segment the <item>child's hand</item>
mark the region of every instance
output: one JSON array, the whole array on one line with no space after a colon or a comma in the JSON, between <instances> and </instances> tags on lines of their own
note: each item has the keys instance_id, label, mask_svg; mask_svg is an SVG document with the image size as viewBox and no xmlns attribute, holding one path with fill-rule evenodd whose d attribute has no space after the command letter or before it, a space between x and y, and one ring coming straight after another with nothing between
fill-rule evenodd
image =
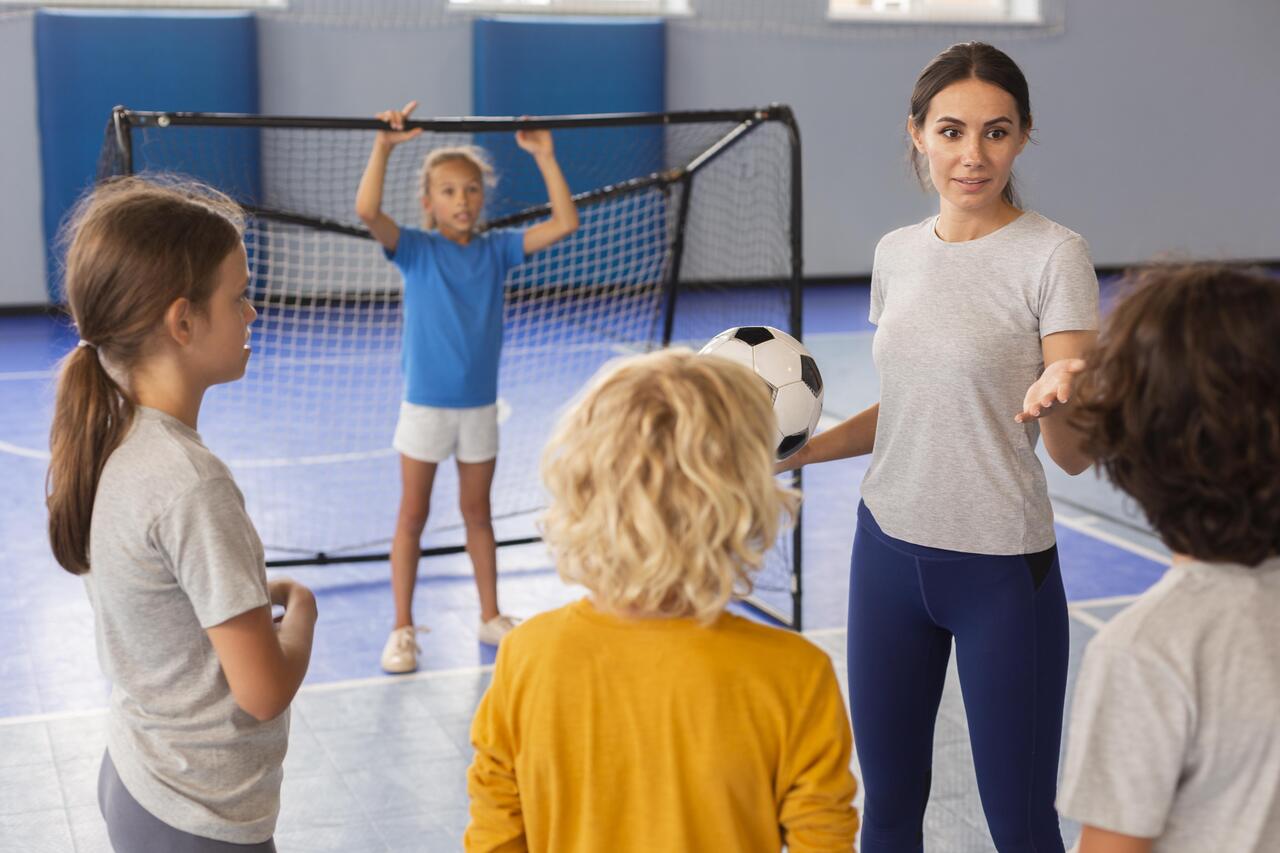
<instances>
[{"instance_id":1,"label":"child's hand","mask_svg":"<svg viewBox=\"0 0 1280 853\"><path fill-rule=\"evenodd\" d=\"M551 131L544 129L535 129L533 130L519 130L516 134L516 140L519 147L535 157L541 157L553 154L553 144Z\"/></svg>"},{"instance_id":2,"label":"child's hand","mask_svg":"<svg viewBox=\"0 0 1280 853\"><path fill-rule=\"evenodd\" d=\"M1058 403L1066 404L1069 400L1076 375L1086 368L1086 362L1081 359L1061 359L1048 365L1041 376L1028 390L1024 398L1023 411L1014 416L1017 423L1024 423L1049 415L1054 405Z\"/></svg>"},{"instance_id":3,"label":"child's hand","mask_svg":"<svg viewBox=\"0 0 1280 853\"><path fill-rule=\"evenodd\" d=\"M416 100L405 105L402 110L389 110L378 113L375 117L380 120L388 123L392 127L392 131L378 131L377 136L377 141L390 149L403 142L421 135L423 128L417 128L407 131L403 130L405 123L418 104Z\"/></svg>"},{"instance_id":4,"label":"child's hand","mask_svg":"<svg viewBox=\"0 0 1280 853\"><path fill-rule=\"evenodd\" d=\"M284 608L286 616L292 610L310 610L314 622L315 604L314 595L307 586L288 578L282 578L269 581L268 586L269 599L272 606L280 606Z\"/></svg>"}]
</instances>

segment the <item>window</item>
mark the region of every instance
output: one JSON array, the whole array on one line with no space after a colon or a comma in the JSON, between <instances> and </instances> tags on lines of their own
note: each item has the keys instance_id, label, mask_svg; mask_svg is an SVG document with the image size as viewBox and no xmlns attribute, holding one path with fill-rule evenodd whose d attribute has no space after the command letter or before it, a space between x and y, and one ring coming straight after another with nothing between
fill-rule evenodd
<instances>
[{"instance_id":1,"label":"window","mask_svg":"<svg viewBox=\"0 0 1280 853\"><path fill-rule=\"evenodd\" d=\"M104 8L116 10L156 10L161 11L184 10L284 10L287 6L287 0L0 0L0 11L6 6L27 8L42 7L63 7Z\"/></svg>"},{"instance_id":2,"label":"window","mask_svg":"<svg viewBox=\"0 0 1280 853\"><path fill-rule=\"evenodd\" d=\"M449 0L450 10L538 14L643 15L686 16L691 13L689 0Z\"/></svg>"},{"instance_id":3,"label":"window","mask_svg":"<svg viewBox=\"0 0 1280 853\"><path fill-rule=\"evenodd\" d=\"M840 21L903 22L962 24L968 23L987 24L1042 24L1039 0L830 0L828 14L829 19Z\"/></svg>"}]
</instances>

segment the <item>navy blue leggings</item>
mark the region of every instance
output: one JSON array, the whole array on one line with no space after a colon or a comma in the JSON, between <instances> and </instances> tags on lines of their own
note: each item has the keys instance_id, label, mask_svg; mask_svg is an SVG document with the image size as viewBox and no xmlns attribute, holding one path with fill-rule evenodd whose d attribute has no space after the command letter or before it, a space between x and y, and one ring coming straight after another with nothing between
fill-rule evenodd
<instances>
[{"instance_id":1,"label":"navy blue leggings","mask_svg":"<svg viewBox=\"0 0 1280 853\"><path fill-rule=\"evenodd\" d=\"M1060 853L1064 849L1054 805L1068 658L1068 627L1065 596L1055 548L1023 556L976 555L909 544L883 533L865 505L860 505L852 558L848 642L850 710L865 793L861 851L865 853L916 853L923 850L922 823L930 789L934 726L954 636L958 667L982 806L999 853Z\"/></svg>"}]
</instances>

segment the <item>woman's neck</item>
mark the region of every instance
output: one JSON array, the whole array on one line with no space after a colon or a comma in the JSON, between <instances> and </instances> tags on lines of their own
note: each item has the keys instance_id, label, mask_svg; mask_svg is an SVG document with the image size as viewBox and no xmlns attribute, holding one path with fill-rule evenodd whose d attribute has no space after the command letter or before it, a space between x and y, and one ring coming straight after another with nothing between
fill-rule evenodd
<instances>
[{"instance_id":1,"label":"woman's neck","mask_svg":"<svg viewBox=\"0 0 1280 853\"><path fill-rule=\"evenodd\" d=\"M939 238L946 242L965 242L982 238L1007 225L1020 217L1023 211L1002 199L999 203L979 210L961 210L943 201L935 228L935 232Z\"/></svg>"}]
</instances>

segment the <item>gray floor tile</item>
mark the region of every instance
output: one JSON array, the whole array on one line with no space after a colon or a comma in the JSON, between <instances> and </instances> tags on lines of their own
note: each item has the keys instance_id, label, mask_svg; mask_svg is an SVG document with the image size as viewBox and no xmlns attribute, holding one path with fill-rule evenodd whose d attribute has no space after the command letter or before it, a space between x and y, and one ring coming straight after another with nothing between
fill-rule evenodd
<instances>
[{"instance_id":1,"label":"gray floor tile","mask_svg":"<svg viewBox=\"0 0 1280 853\"><path fill-rule=\"evenodd\" d=\"M23 765L14 767L0 768L0 815L21 815L34 812L47 812L54 809L61 810L65 808L56 772L52 763L36 765Z\"/></svg>"},{"instance_id":2,"label":"gray floor tile","mask_svg":"<svg viewBox=\"0 0 1280 853\"><path fill-rule=\"evenodd\" d=\"M0 767L14 767L23 765L47 763L52 760L53 754L45 724L41 722L28 723L0 726Z\"/></svg>"},{"instance_id":3,"label":"gray floor tile","mask_svg":"<svg viewBox=\"0 0 1280 853\"><path fill-rule=\"evenodd\" d=\"M284 772L287 779L299 779L312 776L334 773L336 770L323 745L323 741L304 727L291 725L288 749L284 763Z\"/></svg>"},{"instance_id":4,"label":"gray floor tile","mask_svg":"<svg viewBox=\"0 0 1280 853\"><path fill-rule=\"evenodd\" d=\"M392 766L351 772L344 775L344 780L356 797L368 816L379 817L420 814L447 808L466 808L468 804L466 789L466 771L468 762L458 759L444 760L428 760L417 764Z\"/></svg>"},{"instance_id":5,"label":"gray floor tile","mask_svg":"<svg viewBox=\"0 0 1280 853\"><path fill-rule=\"evenodd\" d=\"M450 817L435 813L383 819L378 822L377 827L390 853L447 853L462 850L462 838L465 825L455 826Z\"/></svg>"},{"instance_id":6,"label":"gray floor tile","mask_svg":"<svg viewBox=\"0 0 1280 853\"><path fill-rule=\"evenodd\" d=\"M486 671L479 673L426 679L409 684L406 688L412 691L433 716L444 717L463 715L469 717L474 711L487 688L492 676Z\"/></svg>"},{"instance_id":7,"label":"gray floor tile","mask_svg":"<svg viewBox=\"0 0 1280 853\"><path fill-rule=\"evenodd\" d=\"M414 721L430 719L431 713L414 691L404 689L414 683L406 682L357 688L300 693L294 703L295 712L301 717L309 730L319 736L324 732L338 731L375 733L398 730Z\"/></svg>"},{"instance_id":8,"label":"gray floor tile","mask_svg":"<svg viewBox=\"0 0 1280 853\"><path fill-rule=\"evenodd\" d=\"M359 802L338 773L335 771L301 778L285 777L281 795L281 813L277 826L277 833L339 827L366 819Z\"/></svg>"},{"instance_id":9,"label":"gray floor tile","mask_svg":"<svg viewBox=\"0 0 1280 853\"><path fill-rule=\"evenodd\" d=\"M433 719L414 720L398 730L387 730L371 733L357 730L353 732L339 731L329 732L321 743L331 763L339 772L346 773L369 768L428 762L438 759L458 759L463 756L460 747L445 729Z\"/></svg>"},{"instance_id":10,"label":"gray floor tile","mask_svg":"<svg viewBox=\"0 0 1280 853\"><path fill-rule=\"evenodd\" d=\"M4 850L8 853L72 853L75 848L65 810L58 808L50 810L37 811L14 815L0 814L0 839L4 839Z\"/></svg>"},{"instance_id":11,"label":"gray floor tile","mask_svg":"<svg viewBox=\"0 0 1280 853\"><path fill-rule=\"evenodd\" d=\"M75 847L76 853L112 853L105 823L96 804L68 808L67 812Z\"/></svg>"},{"instance_id":12,"label":"gray floor tile","mask_svg":"<svg viewBox=\"0 0 1280 853\"><path fill-rule=\"evenodd\" d=\"M65 807L70 808L81 806L92 805L96 807L98 776L101 764L101 756L91 757L85 756L57 762L55 767L63 796Z\"/></svg>"},{"instance_id":13,"label":"gray floor tile","mask_svg":"<svg viewBox=\"0 0 1280 853\"><path fill-rule=\"evenodd\" d=\"M107 714L104 712L47 721L44 725L47 729L54 759L59 761L77 757L92 756L100 758L105 751Z\"/></svg>"},{"instance_id":14,"label":"gray floor tile","mask_svg":"<svg viewBox=\"0 0 1280 853\"><path fill-rule=\"evenodd\" d=\"M370 822L362 821L343 825L292 830L287 832L278 831L275 836L276 846L281 853L384 853L389 848Z\"/></svg>"}]
</instances>

